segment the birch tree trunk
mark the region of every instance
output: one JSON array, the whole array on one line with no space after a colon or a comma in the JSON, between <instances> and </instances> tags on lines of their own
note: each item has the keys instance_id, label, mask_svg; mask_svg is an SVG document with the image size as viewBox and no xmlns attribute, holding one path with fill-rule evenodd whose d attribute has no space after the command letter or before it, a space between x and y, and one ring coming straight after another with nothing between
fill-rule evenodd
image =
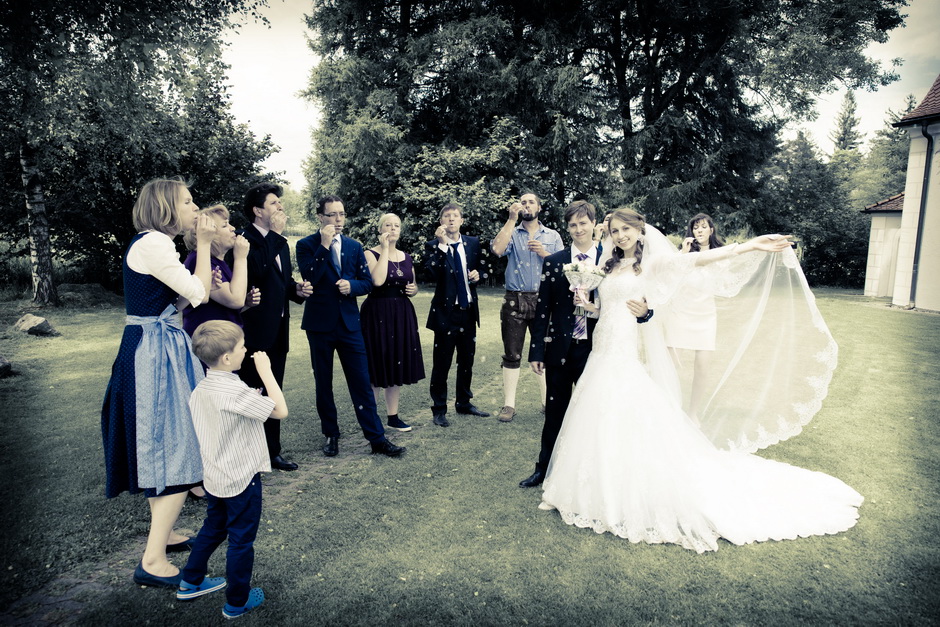
<instances>
[{"instance_id":1,"label":"birch tree trunk","mask_svg":"<svg viewBox=\"0 0 940 627\"><path fill-rule=\"evenodd\" d=\"M20 147L21 174L25 196L28 221L33 291L33 303L39 305L51 305L55 306L59 304L57 292L53 281L52 268L52 255L48 221L46 213L45 199L34 149L24 139Z\"/></svg>"}]
</instances>

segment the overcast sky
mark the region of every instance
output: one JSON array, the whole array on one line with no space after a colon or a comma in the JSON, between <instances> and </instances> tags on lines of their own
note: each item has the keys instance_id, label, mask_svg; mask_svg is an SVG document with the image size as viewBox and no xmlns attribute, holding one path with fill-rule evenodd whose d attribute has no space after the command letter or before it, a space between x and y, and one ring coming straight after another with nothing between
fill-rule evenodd
<instances>
[{"instance_id":1,"label":"overcast sky","mask_svg":"<svg viewBox=\"0 0 940 627\"><path fill-rule=\"evenodd\" d=\"M270 27L253 22L243 24L239 30L231 32L228 39L232 44L225 52L225 61L232 66L229 73L233 113L238 121L247 123L257 136L270 134L280 151L264 163L269 171L283 171L292 187L299 191L304 187L303 163L311 153L310 131L319 123L317 108L299 97L299 92L306 88L310 71L316 60L306 42L305 12L310 12L310 0L269 0L269 6L263 12L270 22ZM899 70L900 80L875 92L856 92L860 129L868 140L884 123L888 109L901 110L906 94L913 94L919 103L940 73L940 0L912 0L904 12L908 14L906 27L894 30L888 43L872 46L868 53L885 64L897 57L905 60ZM819 118L815 123L802 125L824 153L832 150L832 143L828 138L841 105L844 91L821 96L818 106Z\"/></svg>"}]
</instances>

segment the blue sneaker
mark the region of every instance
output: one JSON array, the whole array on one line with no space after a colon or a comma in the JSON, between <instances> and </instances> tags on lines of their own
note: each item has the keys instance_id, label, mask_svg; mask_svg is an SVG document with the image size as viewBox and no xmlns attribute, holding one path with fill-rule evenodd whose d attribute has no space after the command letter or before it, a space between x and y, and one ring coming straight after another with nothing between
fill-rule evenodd
<instances>
[{"instance_id":1,"label":"blue sneaker","mask_svg":"<svg viewBox=\"0 0 940 627\"><path fill-rule=\"evenodd\" d=\"M180 581L176 596L180 600L190 600L210 593L225 588L227 583L224 577L216 577L212 578L206 577L200 585L192 584L183 580Z\"/></svg>"},{"instance_id":2,"label":"blue sneaker","mask_svg":"<svg viewBox=\"0 0 940 627\"><path fill-rule=\"evenodd\" d=\"M240 607L234 606L227 603L224 606L222 611L223 615L226 619L235 619L256 608L262 604L264 600L264 594L262 588L251 588L248 599L245 605Z\"/></svg>"}]
</instances>

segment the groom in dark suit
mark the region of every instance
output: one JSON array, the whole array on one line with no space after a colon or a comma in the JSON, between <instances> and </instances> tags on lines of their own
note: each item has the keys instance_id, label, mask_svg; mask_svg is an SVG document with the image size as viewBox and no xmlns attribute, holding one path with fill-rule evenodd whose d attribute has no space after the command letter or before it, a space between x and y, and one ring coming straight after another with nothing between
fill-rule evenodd
<instances>
[{"instance_id":1,"label":"groom in dark suit","mask_svg":"<svg viewBox=\"0 0 940 627\"><path fill-rule=\"evenodd\" d=\"M472 404L471 380L476 343L476 329L480 320L476 286L480 277L479 272L481 252L479 238L460 234L460 229L463 222L462 207L455 203L448 203L440 210L440 225L435 233L435 238L425 244L425 267L436 283L426 326L434 332L433 364L430 380L430 391L434 424L444 427L450 426L447 417L447 380L455 351L457 364L455 406L457 413L485 417L491 415Z\"/></svg>"},{"instance_id":2,"label":"groom in dark suit","mask_svg":"<svg viewBox=\"0 0 940 627\"><path fill-rule=\"evenodd\" d=\"M310 292L310 284L294 282L288 241L281 234L287 219L280 201L283 191L280 186L270 183L261 183L247 190L242 210L251 224L241 233L251 244L247 261L248 287L260 290L261 299L259 304L244 311L242 315L244 325L245 343L249 355L259 351L267 352L275 379L282 389L289 343L290 300L301 304ZM281 457L280 420L268 420L263 423L272 468L286 471L297 470L297 464ZM238 375L249 387L260 389L264 387L251 359L245 359Z\"/></svg>"},{"instance_id":3,"label":"groom in dark suit","mask_svg":"<svg viewBox=\"0 0 940 627\"><path fill-rule=\"evenodd\" d=\"M575 316L574 296L563 270L565 264L575 262L597 266L602 253L601 246L593 241L596 213L595 206L580 199L566 208L564 217L568 232L572 239L572 247L545 257L529 354L530 365L536 374L545 376L547 393L540 454L533 474L519 483L520 487L534 487L542 484L574 387L583 371L592 347L592 338L598 315L589 313L584 317ZM645 323L649 311L642 305Z\"/></svg>"},{"instance_id":4,"label":"groom in dark suit","mask_svg":"<svg viewBox=\"0 0 940 627\"><path fill-rule=\"evenodd\" d=\"M324 455L332 457L338 454L339 429L333 391L334 352L339 356L356 416L373 452L397 458L406 448L396 446L386 439L383 425L377 413L375 398L370 384L365 346L361 330L357 297L369 293L372 288L372 278L360 243L342 234L346 217L344 205L340 197L330 195L317 201L317 214L321 230L297 242L296 250L298 266L304 279L312 284L312 293L305 304L302 327L307 333L316 387L316 404L326 442L323 447Z\"/></svg>"}]
</instances>

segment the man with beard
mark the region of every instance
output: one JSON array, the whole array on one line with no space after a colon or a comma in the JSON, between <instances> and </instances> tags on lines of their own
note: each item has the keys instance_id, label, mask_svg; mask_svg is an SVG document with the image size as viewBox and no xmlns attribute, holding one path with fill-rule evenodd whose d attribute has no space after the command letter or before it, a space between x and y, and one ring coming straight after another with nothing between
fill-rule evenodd
<instances>
[{"instance_id":1,"label":"man with beard","mask_svg":"<svg viewBox=\"0 0 940 627\"><path fill-rule=\"evenodd\" d=\"M504 387L504 405L497 416L501 422L510 422L516 414L515 401L526 331L531 329L534 320L544 258L563 249L564 245L558 232L543 225L537 218L541 208L539 198L533 193L525 193L520 198L520 202L510 205L508 219L491 243L491 250L498 256L508 256L505 274L505 286L506 292L501 310L501 331L504 348L502 367ZM543 409L546 396L545 376L538 375ZM517 226L517 221L521 216L521 221Z\"/></svg>"}]
</instances>

